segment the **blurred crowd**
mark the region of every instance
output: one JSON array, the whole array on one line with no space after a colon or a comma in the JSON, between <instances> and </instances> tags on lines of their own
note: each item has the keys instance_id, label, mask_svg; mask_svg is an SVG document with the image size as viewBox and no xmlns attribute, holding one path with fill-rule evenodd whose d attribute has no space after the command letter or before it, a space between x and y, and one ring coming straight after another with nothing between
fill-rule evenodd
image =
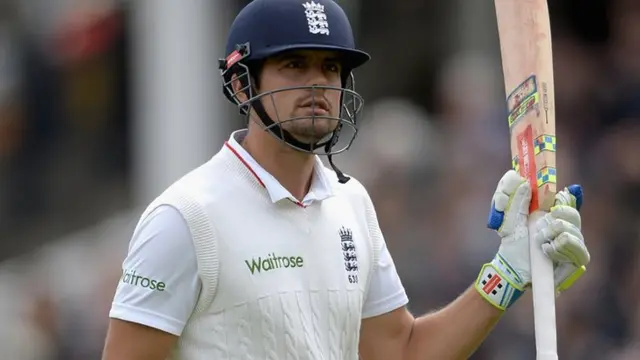
<instances>
[{"instance_id":1,"label":"blurred crowd","mask_svg":"<svg viewBox=\"0 0 640 360\"><path fill-rule=\"evenodd\" d=\"M123 9L108 1L77 1L59 0L43 2L4 1L0 1L0 230L4 236L11 234L20 238L19 242L0 241L0 259L36 246L43 239L58 236L105 216L126 203L126 157L128 108L127 67ZM96 203L104 204L102 208L91 205Z\"/></svg>"},{"instance_id":2,"label":"blurred crowd","mask_svg":"<svg viewBox=\"0 0 640 360\"><path fill-rule=\"evenodd\" d=\"M139 204L130 202L129 147L128 128L132 120L128 109L127 6L112 1L80 2L58 0L19 7L0 1L0 261L0 360L54 360L99 359L110 305L129 237L140 213ZM337 157L335 161L369 188L389 247L409 295L411 311L418 315L445 305L472 283L481 264L493 257L500 239L486 228L486 214L497 181L510 164L504 97L497 44L488 53L451 50L446 45L442 12L455 12L455 2L436 1L428 6L412 0L403 5L371 0L358 12L357 31L362 46L373 54L373 64L356 75L367 102L356 142L349 153ZM557 302L560 359L619 360L640 359L640 29L640 3L631 0L591 1L553 1L552 13L557 121L559 186L580 183L584 186L583 229L592 257L587 274ZM509 312L472 359L481 360L535 359L531 298L526 295ZM416 54L411 58L397 56L401 50ZM81 7L85 2L102 6ZM380 13L388 17L375 20Z\"/></svg>"}]
</instances>

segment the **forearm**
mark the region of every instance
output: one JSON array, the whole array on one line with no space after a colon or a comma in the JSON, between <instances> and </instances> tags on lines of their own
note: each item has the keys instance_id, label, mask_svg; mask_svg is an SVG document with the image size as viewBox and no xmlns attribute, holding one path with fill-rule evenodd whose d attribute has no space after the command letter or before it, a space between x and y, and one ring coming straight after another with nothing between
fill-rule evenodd
<instances>
[{"instance_id":1,"label":"forearm","mask_svg":"<svg viewBox=\"0 0 640 360\"><path fill-rule=\"evenodd\" d=\"M449 360L466 359L475 351L499 320L504 312L497 309L480 296L472 286L465 291L462 295L446 307L436 312L428 314L419 318L414 321L412 331L407 346L405 360Z\"/></svg>"}]
</instances>

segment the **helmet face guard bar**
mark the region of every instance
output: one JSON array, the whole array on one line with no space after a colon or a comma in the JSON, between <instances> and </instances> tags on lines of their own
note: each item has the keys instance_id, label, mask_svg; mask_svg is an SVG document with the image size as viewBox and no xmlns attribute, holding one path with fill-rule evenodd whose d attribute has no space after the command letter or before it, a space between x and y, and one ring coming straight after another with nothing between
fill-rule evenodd
<instances>
[{"instance_id":1,"label":"helmet face guard bar","mask_svg":"<svg viewBox=\"0 0 640 360\"><path fill-rule=\"evenodd\" d=\"M264 106L264 101L270 101L275 113L275 119L268 125L261 117L263 128L283 140L298 151L309 152L319 155L334 155L346 151L351 145L357 134L356 114L360 112L363 107L363 100L358 94L350 90L336 87L322 86L300 86L296 87L288 87L262 93L240 104L239 107L246 109L248 115L249 110ZM318 90L340 91L342 100L341 109L339 116L323 115L312 115L284 118L278 114L274 95L283 92L292 90L309 90L313 93ZM296 121L307 121L311 123L311 128L315 128L316 122L328 122L333 124L334 130L327 134L323 138L311 143L303 143L299 141L290 141L288 133L284 128ZM341 130L347 130L351 134L350 139L339 147L335 147ZM318 106L312 101L311 108ZM331 145L328 149L325 145Z\"/></svg>"},{"instance_id":2,"label":"helmet face guard bar","mask_svg":"<svg viewBox=\"0 0 640 360\"><path fill-rule=\"evenodd\" d=\"M278 138L285 141L288 145L299 151L312 153L320 155L329 155L341 153L350 147L357 134L357 117L362 111L364 102L361 96L352 89L320 85L290 87L282 88L258 94L255 94L254 87L249 76L245 70L244 80L239 77L224 83L225 89L234 100L241 113L249 117L251 109L255 110L262 122L260 125ZM278 113L275 97L278 93L297 90L311 91L311 96L318 91L336 91L341 93L341 107L339 115L335 116L327 115L314 115L285 118ZM285 129L287 123L306 120L311 122L311 127L315 128L316 121L330 122L334 124L335 130L313 143L304 143L293 138L289 140L290 135ZM333 148L337 144L338 132L347 127L351 136L350 141L343 142L339 148ZM267 101L271 103L274 110L275 119L260 117L261 110ZM231 82L240 81L243 86L235 92L232 88ZM240 101L239 94L244 94L248 98L244 101ZM336 141L330 148L325 149L326 145L331 143L333 137ZM315 98L312 96L311 108L316 108Z\"/></svg>"}]
</instances>

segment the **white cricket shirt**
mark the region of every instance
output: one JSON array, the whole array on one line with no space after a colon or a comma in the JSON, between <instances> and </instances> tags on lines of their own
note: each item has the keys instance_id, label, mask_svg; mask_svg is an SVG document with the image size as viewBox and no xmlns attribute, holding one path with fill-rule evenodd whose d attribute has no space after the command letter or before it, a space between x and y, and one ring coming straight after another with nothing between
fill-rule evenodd
<instances>
[{"instance_id":1,"label":"white cricket shirt","mask_svg":"<svg viewBox=\"0 0 640 360\"><path fill-rule=\"evenodd\" d=\"M179 336L186 337L185 331L196 311L208 311L197 308L203 292L202 265L216 270L215 281L204 277L208 283L215 282L211 313L219 314L234 306L219 327L234 323L233 316L253 316L257 322L266 313L262 303L273 306L276 302L268 297L279 291L282 304L299 305L302 316L295 321L305 328L304 312L314 313L313 294L318 294L317 301L332 303L332 293L339 299L344 289L344 297L355 304L359 320L389 312L407 304L408 300L392 259L382 238L375 216L365 224L354 219L364 219L347 213L334 216L332 222L353 218L352 223L336 224L336 229L329 229L326 236L319 230L306 229L308 237L290 238L281 229L303 224L315 216L323 217L324 208L344 209L337 201L355 202L338 187L349 186L359 190L350 190L363 198L355 200L371 204L363 187L354 179L343 186L329 176L336 176L318 159L309 193L300 203L272 176L261 167L240 145L246 129L233 133L229 140L210 163L218 157L241 164L253 177L252 181L265 193L274 210L300 217L301 221L285 220L280 224L255 223L250 213L254 206L243 208L247 196L222 195L235 189L233 183L236 179L229 175L223 185L207 191L215 192L219 189L220 194L199 194L213 205L224 199L226 209L211 218L216 228L222 228L246 214L247 218L238 223L245 225L235 228L238 238L218 238L217 258L203 260L185 217L173 206L161 202L148 210L139 223L131 240L128 254L123 263L123 275L118 285L110 313L110 317L142 324ZM226 178L223 170L207 163L176 183L189 183L195 188L207 183L207 176ZM342 253L337 248L337 266L329 267L336 255L326 264L312 261L332 244L339 246L342 237ZM317 339L312 341L306 339L309 359L321 358L322 347L337 346ZM372 239L362 240L364 233L378 233L380 245L376 256L364 249ZM237 284L258 289L252 295L238 294ZM287 348L287 341L274 336L273 349ZM244 314L235 308L239 303L252 304L260 309L247 309ZM344 344L343 358L350 358L356 350ZM226 265L225 260L237 257L236 265ZM341 334L356 342L358 334ZM243 343L242 336L224 341ZM244 338L249 339L267 336L259 333ZM286 320L287 310L276 311ZM220 358L237 358L230 353ZM217 357L227 351L220 347ZM246 244L239 238L247 234ZM356 299L358 291L362 293L361 300ZM291 291L293 298L287 298L287 291ZM222 329L233 333L238 329ZM328 280L335 271L335 279ZM321 328L315 335L321 337ZM256 303L250 302L255 294ZM331 323L325 325L331 331ZM370 273L361 273L371 268Z\"/></svg>"}]
</instances>

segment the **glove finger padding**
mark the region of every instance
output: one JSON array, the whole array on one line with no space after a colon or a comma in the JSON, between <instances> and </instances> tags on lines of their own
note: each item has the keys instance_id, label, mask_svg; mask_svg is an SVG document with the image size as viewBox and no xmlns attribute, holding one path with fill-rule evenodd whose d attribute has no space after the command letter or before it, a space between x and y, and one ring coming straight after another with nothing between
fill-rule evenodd
<instances>
[{"instance_id":1,"label":"glove finger padding","mask_svg":"<svg viewBox=\"0 0 640 360\"><path fill-rule=\"evenodd\" d=\"M581 218L579 213L583 200L582 188L578 185L572 185L557 193L554 206L549 214L545 215L546 221L551 224L551 231L558 235L550 237L551 241L542 245L543 252L555 263L554 277L556 289L558 295L573 285L586 271L586 266L590 261L590 256L581 231Z\"/></svg>"},{"instance_id":2,"label":"glove finger padding","mask_svg":"<svg viewBox=\"0 0 640 360\"><path fill-rule=\"evenodd\" d=\"M558 295L562 292L571 287L575 282L578 279L587 271L585 266L578 267L570 263L563 263L556 267L554 272L554 276L556 291Z\"/></svg>"},{"instance_id":3,"label":"glove finger padding","mask_svg":"<svg viewBox=\"0 0 640 360\"><path fill-rule=\"evenodd\" d=\"M492 202L487 225L491 229L498 231L503 238L514 228L513 224L519 217L528 215L531 196L530 185L516 172L510 169L501 179L492 198Z\"/></svg>"},{"instance_id":4,"label":"glove finger padding","mask_svg":"<svg viewBox=\"0 0 640 360\"><path fill-rule=\"evenodd\" d=\"M570 233L584 242L583 236L580 230L573 224L565 220L554 218L552 214L546 214L542 220L538 222L536 227L539 229L536 234L537 239L541 245L554 240L563 233Z\"/></svg>"},{"instance_id":5,"label":"glove finger padding","mask_svg":"<svg viewBox=\"0 0 640 360\"><path fill-rule=\"evenodd\" d=\"M581 185L571 185L566 187L561 191L556 194L555 199L555 205L566 205L574 208L579 211L581 208L583 201L583 193Z\"/></svg>"},{"instance_id":6,"label":"glove finger padding","mask_svg":"<svg viewBox=\"0 0 640 360\"><path fill-rule=\"evenodd\" d=\"M553 218L562 220L567 222L577 229L576 231L580 232L581 226L581 217L579 211L572 207L567 205L556 205L551 208L549 213L546 215L550 215Z\"/></svg>"},{"instance_id":7,"label":"glove finger padding","mask_svg":"<svg viewBox=\"0 0 640 360\"><path fill-rule=\"evenodd\" d=\"M544 252L551 260L557 263L571 263L577 267L585 266L590 262L590 255L586 247L583 236L581 232L581 218L578 210L572 206L578 207L577 203L581 203L581 195L577 198L566 189L556 194L556 204L549 213L545 215L540 226L541 232L535 235L536 241L541 241L541 245ZM576 201L580 197L580 202Z\"/></svg>"},{"instance_id":8,"label":"glove finger padding","mask_svg":"<svg viewBox=\"0 0 640 360\"><path fill-rule=\"evenodd\" d=\"M563 232L552 241L542 245L542 249L546 255L548 257L557 264L570 263L578 267L587 265L590 260L590 255L583 241L578 237L568 232Z\"/></svg>"}]
</instances>

